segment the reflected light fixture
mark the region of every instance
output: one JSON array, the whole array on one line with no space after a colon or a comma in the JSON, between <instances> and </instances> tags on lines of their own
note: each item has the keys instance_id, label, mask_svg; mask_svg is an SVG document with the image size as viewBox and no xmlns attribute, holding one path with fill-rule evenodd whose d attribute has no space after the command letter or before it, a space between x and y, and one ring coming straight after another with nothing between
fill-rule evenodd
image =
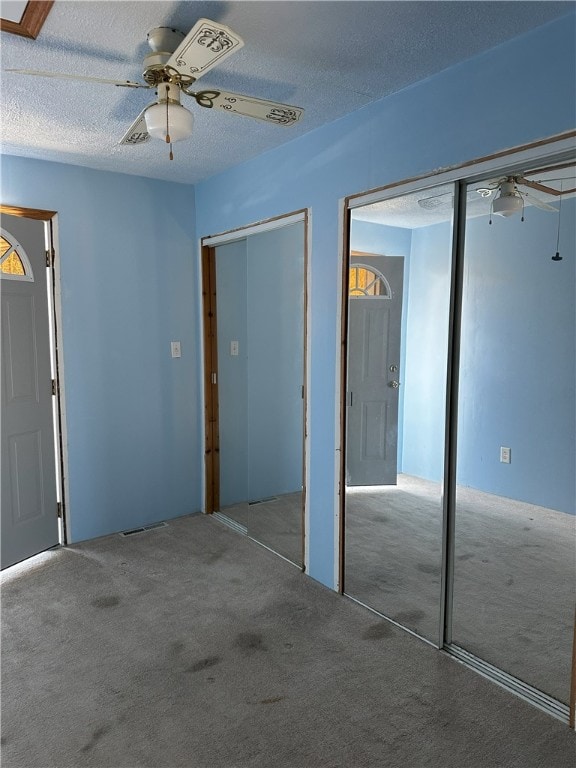
<instances>
[{"instance_id":1,"label":"reflected light fixture","mask_svg":"<svg viewBox=\"0 0 576 768\"><path fill-rule=\"evenodd\" d=\"M524 204L524 200L521 194L519 193L513 180L508 179L501 184L498 196L493 200L492 209L493 213L504 217L508 217L519 211L523 210Z\"/></svg>"},{"instance_id":2,"label":"reflected light fixture","mask_svg":"<svg viewBox=\"0 0 576 768\"><path fill-rule=\"evenodd\" d=\"M192 133L194 119L192 113L180 104L180 90L178 86L160 82L158 86L158 102L147 109L144 115L147 131L151 137L163 140L170 145L170 159L173 160L172 143L188 138Z\"/></svg>"}]
</instances>

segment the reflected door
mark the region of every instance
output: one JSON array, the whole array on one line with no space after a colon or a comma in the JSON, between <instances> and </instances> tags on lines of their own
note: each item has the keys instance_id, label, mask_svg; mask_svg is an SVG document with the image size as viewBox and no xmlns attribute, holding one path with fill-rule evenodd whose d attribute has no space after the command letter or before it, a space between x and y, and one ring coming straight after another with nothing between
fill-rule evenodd
<instances>
[{"instance_id":1,"label":"reflected door","mask_svg":"<svg viewBox=\"0 0 576 768\"><path fill-rule=\"evenodd\" d=\"M404 261L403 257L369 256L368 258L352 257L350 270L349 313L347 485L395 485L397 481L398 416L402 290Z\"/></svg>"}]
</instances>

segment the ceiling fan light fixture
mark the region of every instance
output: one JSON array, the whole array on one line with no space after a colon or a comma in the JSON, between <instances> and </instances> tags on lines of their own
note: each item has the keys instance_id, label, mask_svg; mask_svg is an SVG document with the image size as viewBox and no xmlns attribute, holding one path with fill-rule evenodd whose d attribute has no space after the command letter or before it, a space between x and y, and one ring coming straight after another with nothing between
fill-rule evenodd
<instances>
[{"instance_id":1,"label":"ceiling fan light fixture","mask_svg":"<svg viewBox=\"0 0 576 768\"><path fill-rule=\"evenodd\" d=\"M150 136L165 141L168 135L171 142L179 141L187 138L192 134L194 118L191 112L180 104L165 101L153 105L147 109L144 116L147 130Z\"/></svg>"},{"instance_id":2,"label":"ceiling fan light fixture","mask_svg":"<svg viewBox=\"0 0 576 768\"><path fill-rule=\"evenodd\" d=\"M510 195L501 195L493 201L493 213L504 217L508 217L522 210L523 206L523 201L521 196L517 194Z\"/></svg>"}]
</instances>

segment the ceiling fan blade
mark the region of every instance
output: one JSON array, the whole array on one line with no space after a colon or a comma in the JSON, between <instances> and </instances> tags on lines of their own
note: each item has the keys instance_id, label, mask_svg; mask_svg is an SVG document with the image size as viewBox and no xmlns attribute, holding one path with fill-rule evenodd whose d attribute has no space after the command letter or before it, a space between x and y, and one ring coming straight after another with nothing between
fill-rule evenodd
<instances>
[{"instance_id":1,"label":"ceiling fan blade","mask_svg":"<svg viewBox=\"0 0 576 768\"><path fill-rule=\"evenodd\" d=\"M551 195L555 196L559 196L573 190L566 190L562 191L545 185L535 181L532 181L522 177L516 179L517 183L545 193Z\"/></svg>"},{"instance_id":2,"label":"ceiling fan blade","mask_svg":"<svg viewBox=\"0 0 576 768\"><path fill-rule=\"evenodd\" d=\"M155 103L154 101L153 103L144 108L123 136L119 143L121 145L135 145L147 142L150 138L144 116L147 109Z\"/></svg>"},{"instance_id":3,"label":"ceiling fan blade","mask_svg":"<svg viewBox=\"0 0 576 768\"><path fill-rule=\"evenodd\" d=\"M521 193L525 199L527 203L534 206L546 211L558 213L559 209L539 199L527 192L523 191Z\"/></svg>"},{"instance_id":4,"label":"ceiling fan blade","mask_svg":"<svg viewBox=\"0 0 576 768\"><path fill-rule=\"evenodd\" d=\"M109 79L83 76L71 74L19 69L6 69L2 72L10 72L16 74L20 74L61 79L68 79L114 85L119 87L138 88L144 88L149 89L155 86L145 84L141 84L129 81L117 81Z\"/></svg>"},{"instance_id":5,"label":"ceiling fan blade","mask_svg":"<svg viewBox=\"0 0 576 768\"><path fill-rule=\"evenodd\" d=\"M302 108L225 91L207 91L191 94L200 106L217 109L250 117L278 125L288 126L301 121L304 112Z\"/></svg>"},{"instance_id":6,"label":"ceiling fan blade","mask_svg":"<svg viewBox=\"0 0 576 768\"><path fill-rule=\"evenodd\" d=\"M166 64L167 68L171 67L182 74L190 75L197 79L210 70L244 45L243 40L226 25L203 18L197 22L172 55Z\"/></svg>"}]
</instances>

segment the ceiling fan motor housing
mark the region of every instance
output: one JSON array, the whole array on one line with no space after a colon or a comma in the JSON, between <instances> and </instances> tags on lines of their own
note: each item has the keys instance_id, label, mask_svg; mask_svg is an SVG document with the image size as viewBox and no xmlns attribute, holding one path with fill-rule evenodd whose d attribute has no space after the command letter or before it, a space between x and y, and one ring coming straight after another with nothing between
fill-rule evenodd
<instances>
[{"instance_id":1,"label":"ceiling fan motor housing","mask_svg":"<svg viewBox=\"0 0 576 768\"><path fill-rule=\"evenodd\" d=\"M170 58L185 37L183 33L172 28L166 27L158 27L151 30L147 33L147 41L153 51L145 56L143 78L149 85L156 86L166 79L165 67Z\"/></svg>"},{"instance_id":2,"label":"ceiling fan motor housing","mask_svg":"<svg viewBox=\"0 0 576 768\"><path fill-rule=\"evenodd\" d=\"M185 37L184 33L172 28L166 27L155 27L147 33L147 40L150 47L154 53L167 53L172 54L177 48Z\"/></svg>"}]
</instances>

